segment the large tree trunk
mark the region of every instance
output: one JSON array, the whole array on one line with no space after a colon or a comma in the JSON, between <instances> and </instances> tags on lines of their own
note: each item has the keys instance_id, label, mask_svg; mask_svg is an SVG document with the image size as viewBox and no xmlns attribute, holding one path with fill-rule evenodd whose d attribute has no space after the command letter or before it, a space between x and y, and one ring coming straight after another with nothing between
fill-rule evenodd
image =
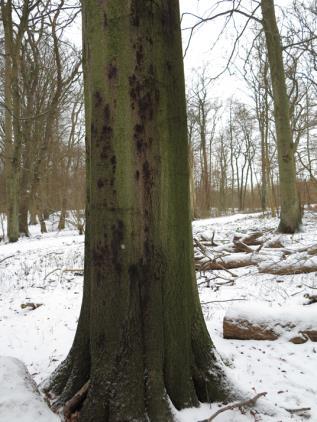
<instances>
[{"instance_id":1,"label":"large tree trunk","mask_svg":"<svg viewBox=\"0 0 317 422\"><path fill-rule=\"evenodd\" d=\"M148 1L111 0L101 3L94 0L83 0L84 33L85 37L87 134L90 152L88 177L89 215L87 229L89 240L86 247L85 289L90 291L84 298L82 311L73 349L59 373L58 393L62 394L62 402L73 394L90 378L90 389L80 414L80 421L90 422L155 421L172 421L173 417L168 404L167 395L177 408L195 405L200 401L223 399L227 393L222 369L216 359L200 308L193 270L192 239L189 206L189 177L184 84L178 0L160 0L154 4ZM89 310L90 325L83 318L83 314ZM79 338L88 340L78 348ZM81 359L84 353L89 353L89 359Z\"/></svg>"},{"instance_id":2,"label":"large tree trunk","mask_svg":"<svg viewBox=\"0 0 317 422\"><path fill-rule=\"evenodd\" d=\"M275 15L274 4L273 0L262 0L261 5L268 55L273 93L274 111L278 155L281 209L279 231L283 233L293 233L298 230L301 220L301 211L296 186L296 173L294 152L295 148L293 141L290 122L289 107L289 101L287 93L281 43Z\"/></svg>"}]
</instances>

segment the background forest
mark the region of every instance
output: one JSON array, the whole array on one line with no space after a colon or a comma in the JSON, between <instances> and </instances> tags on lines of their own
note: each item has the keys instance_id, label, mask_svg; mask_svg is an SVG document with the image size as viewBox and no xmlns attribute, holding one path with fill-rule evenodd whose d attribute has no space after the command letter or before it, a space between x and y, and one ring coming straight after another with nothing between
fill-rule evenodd
<instances>
[{"instance_id":1,"label":"background forest","mask_svg":"<svg viewBox=\"0 0 317 422\"><path fill-rule=\"evenodd\" d=\"M80 11L77 4L49 0L45 3L33 0L29 2L1 2L1 44L3 48L0 66L1 123L0 130L0 206L3 236L15 242L20 234L28 235L28 225L39 221L45 233L45 222L52 213L59 212L58 229L65 228L65 217L82 232L85 195L85 161L83 95L80 43L76 37ZM252 3L232 2L232 8L222 3L212 7L193 2L191 11L185 1L182 20L187 81L187 93L189 160L191 168L191 196L193 217L198 218L252 210L270 210L274 217L280 210L280 187L276 135L274 120L274 96L271 85L269 63L262 24L258 18L259 6ZM301 207L317 203L316 97L317 93L316 74L316 1L284 3L285 7L275 7L281 36L296 168L296 181ZM202 28L208 52L203 55L204 63L197 63L195 37L199 40ZM6 234L4 222L6 214L9 216ZM202 14L196 16L196 9Z\"/></svg>"}]
</instances>

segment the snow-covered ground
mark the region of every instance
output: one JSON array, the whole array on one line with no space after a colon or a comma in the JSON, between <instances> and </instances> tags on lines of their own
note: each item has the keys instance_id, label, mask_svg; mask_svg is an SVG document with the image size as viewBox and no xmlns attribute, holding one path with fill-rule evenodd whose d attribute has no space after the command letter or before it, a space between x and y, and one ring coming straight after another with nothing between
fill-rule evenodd
<instances>
[{"instance_id":1,"label":"snow-covered ground","mask_svg":"<svg viewBox=\"0 0 317 422\"><path fill-rule=\"evenodd\" d=\"M267 392L266 397L259 399L254 409L225 411L215 419L220 422L245 422L249 421L280 422L309 420L317 422L317 343L291 344L285 336L275 341L252 341L224 340L222 334L222 322L226 311L237 303L260 311L269 307L292 313L292 309L299 309L305 301L304 293L316 294L316 290L308 287L317 288L317 273L280 276L259 273L256 266L231 270L237 275L234 284L219 285L229 275L224 272L213 272L197 273L200 296L208 328L218 351L226 366L226 370L236 389L246 397L251 397L260 392ZM72 342L81 303L84 238L71 229L59 233L53 230L56 224L49 226L49 233L41 236L38 226L33 226L30 239L22 239L14 244L0 244L0 355L16 357L24 362L37 383L45 379L65 356ZM257 214L239 214L233 216L195 221L193 227L194 236L198 238L202 235L210 239L215 231L215 243L225 243L232 240L234 233L245 233L258 229L272 234L277 225L277 220ZM296 248L317 243L317 214L306 212L302 232L292 236L281 236L282 243L289 248ZM204 404L198 409L189 409L177 413L180 422L196 422L207 418L220 408L218 404ZM311 408L308 412L292 414L285 409ZM310 314L317 317L317 304L308 305ZM33 310L29 306L20 307L29 303L42 305ZM240 302L228 301L232 299L244 299ZM0 380L4 376L0 365ZM206 281L211 278L208 288ZM215 274L224 278L214 278ZM12 422L7 419L0 422Z\"/></svg>"}]
</instances>

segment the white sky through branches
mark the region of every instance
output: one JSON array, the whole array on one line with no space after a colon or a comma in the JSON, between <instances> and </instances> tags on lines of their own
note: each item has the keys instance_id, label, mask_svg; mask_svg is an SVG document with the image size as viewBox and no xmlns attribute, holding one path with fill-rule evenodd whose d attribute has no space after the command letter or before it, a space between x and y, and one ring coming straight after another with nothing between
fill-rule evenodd
<instances>
[{"instance_id":1,"label":"white sky through branches","mask_svg":"<svg viewBox=\"0 0 317 422\"><path fill-rule=\"evenodd\" d=\"M190 34L190 29L186 29L198 22L198 19L192 16L186 15L188 13L196 15L200 17L207 17L232 8L234 1L196 0L180 0L181 14L185 14L182 19L182 27L183 47L184 51L188 47L184 60L185 75L187 86L191 86L194 71L199 71L203 66L207 68L206 75L212 79L224 70L228 62L236 38L248 19L243 16L235 15L234 21L230 22L224 32L218 40L218 37L225 22L226 17L221 17L201 25L195 30L188 46L188 39ZM222 76L210 83L210 89L212 97L216 97L224 101L232 96L238 99L242 99L248 103L248 89L242 77L239 73L242 66L243 58L248 47L252 45L254 21L250 21L247 28L241 38L232 58L232 64L230 67L230 72L226 71ZM80 19L79 18L66 32L66 36L79 47L81 44L81 26ZM250 13L256 6L258 2L251 0L244 0L241 2L243 11ZM286 10L291 0L275 0L277 16L281 15L280 10ZM260 17L259 10L256 16Z\"/></svg>"}]
</instances>

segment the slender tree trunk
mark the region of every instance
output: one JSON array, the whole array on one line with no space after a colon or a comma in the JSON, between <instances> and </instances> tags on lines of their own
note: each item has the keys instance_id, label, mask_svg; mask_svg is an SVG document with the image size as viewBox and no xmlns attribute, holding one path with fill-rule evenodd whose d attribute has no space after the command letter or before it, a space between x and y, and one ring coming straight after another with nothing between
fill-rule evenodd
<instances>
[{"instance_id":1,"label":"slender tree trunk","mask_svg":"<svg viewBox=\"0 0 317 422\"><path fill-rule=\"evenodd\" d=\"M294 146L291 129L289 110L289 101L286 88L285 75L279 31L277 26L273 0L262 0L261 4L268 56L272 84L274 108L274 114L278 154L280 190L281 211L280 218L279 231L283 233L293 233L298 230L301 220L301 211L296 186L296 173L294 153Z\"/></svg>"},{"instance_id":2,"label":"slender tree trunk","mask_svg":"<svg viewBox=\"0 0 317 422\"><path fill-rule=\"evenodd\" d=\"M19 187L19 158L20 149L18 144L19 140L15 137L20 135L17 130L13 131L13 114L20 111L16 109L17 104L18 86L18 71L17 64L16 49L14 48L12 16L12 4L10 0L7 3L1 2L1 8L4 31L5 61L5 79L4 83L5 105L5 122L4 126L5 134L5 141L6 161L5 165L7 202L7 235L10 242L14 242L18 240L19 236L19 226L18 219L19 207L18 203ZM17 121L14 126L17 127Z\"/></svg>"},{"instance_id":3,"label":"slender tree trunk","mask_svg":"<svg viewBox=\"0 0 317 422\"><path fill-rule=\"evenodd\" d=\"M198 401L217 400L226 397L222 370L218 363L202 316L192 264L193 256L189 204L189 179L185 97L178 0L160 0L155 3L142 0L111 0L101 3L94 0L83 0L84 32L85 36L87 133L89 145L88 194L89 198L88 239L86 246L85 281L84 300L74 345L65 363L57 373L62 381L58 386L64 400L90 377L90 388L79 417L80 422L173 421L167 398L178 408L198 405ZM89 325L82 319L88 308L90 321ZM89 338L89 358L79 362L87 352Z\"/></svg>"},{"instance_id":4,"label":"slender tree trunk","mask_svg":"<svg viewBox=\"0 0 317 422\"><path fill-rule=\"evenodd\" d=\"M28 203L27 198L25 192L21 197L20 203L19 206L19 232L20 234L24 234L25 236L29 236L28 223Z\"/></svg>"},{"instance_id":5,"label":"slender tree trunk","mask_svg":"<svg viewBox=\"0 0 317 422\"><path fill-rule=\"evenodd\" d=\"M61 210L59 222L58 226L58 230L64 230L65 228L66 211L67 207L67 202L66 193L67 192L63 191L62 205Z\"/></svg>"}]
</instances>

